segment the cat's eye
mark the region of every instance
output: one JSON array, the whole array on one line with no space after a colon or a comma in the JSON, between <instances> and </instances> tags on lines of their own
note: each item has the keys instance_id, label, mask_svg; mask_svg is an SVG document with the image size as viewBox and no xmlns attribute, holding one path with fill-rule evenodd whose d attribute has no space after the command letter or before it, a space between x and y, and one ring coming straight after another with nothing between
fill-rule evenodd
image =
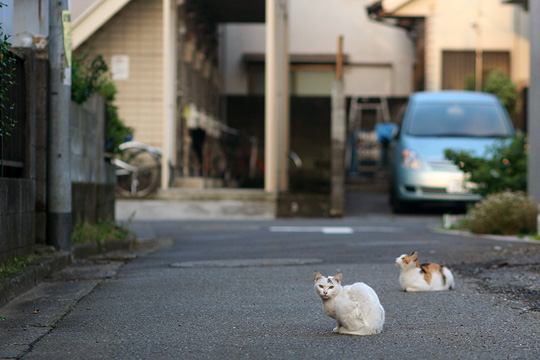
<instances>
[{"instance_id":1,"label":"cat's eye","mask_svg":"<svg viewBox=\"0 0 540 360\"><path fill-rule=\"evenodd\" d=\"M319 289L320 287L322 290L323 286L324 285L319 285Z\"/></svg>"},{"instance_id":2,"label":"cat's eye","mask_svg":"<svg viewBox=\"0 0 540 360\"><path fill-rule=\"evenodd\" d=\"M329 286L329 289L333 289L335 287L333 286Z\"/></svg>"}]
</instances>

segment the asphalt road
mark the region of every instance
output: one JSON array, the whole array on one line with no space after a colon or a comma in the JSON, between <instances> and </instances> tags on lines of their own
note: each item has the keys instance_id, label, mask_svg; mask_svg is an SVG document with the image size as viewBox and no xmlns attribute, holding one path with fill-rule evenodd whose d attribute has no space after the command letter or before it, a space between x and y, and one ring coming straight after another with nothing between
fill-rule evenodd
<instances>
[{"instance_id":1,"label":"asphalt road","mask_svg":"<svg viewBox=\"0 0 540 360\"><path fill-rule=\"evenodd\" d=\"M59 321L55 328L34 344L24 359L364 359L540 359L540 312L522 312L518 303L481 290L475 280L457 275L457 290L449 292L417 294L400 292L393 258L403 253L418 249L422 260L456 264L492 256L494 246L519 248L523 245L433 233L429 228L438 226L439 217L377 215L342 220L170 221L138 222L136 227L150 229L156 236L173 239L173 245L132 261L121 268L115 277L102 282ZM312 272L334 273L338 269L343 271L345 282L364 281L375 289L386 311L387 318L383 334L367 337L356 337L332 334L333 321L323 315L321 303L312 289Z\"/></svg>"}]
</instances>

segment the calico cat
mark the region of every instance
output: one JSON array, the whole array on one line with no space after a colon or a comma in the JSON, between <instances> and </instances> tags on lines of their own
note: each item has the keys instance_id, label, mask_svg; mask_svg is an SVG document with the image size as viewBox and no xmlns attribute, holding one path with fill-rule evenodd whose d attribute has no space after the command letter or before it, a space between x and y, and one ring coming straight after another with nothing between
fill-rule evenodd
<instances>
[{"instance_id":1,"label":"calico cat","mask_svg":"<svg viewBox=\"0 0 540 360\"><path fill-rule=\"evenodd\" d=\"M418 253L415 251L407 255L408 254L404 254L395 259L396 264L400 269L399 283L402 289L407 292L432 291L449 290L455 288L455 282L452 272L446 267L442 265L434 263L428 263L420 264L418 257Z\"/></svg>"},{"instance_id":2,"label":"calico cat","mask_svg":"<svg viewBox=\"0 0 540 360\"><path fill-rule=\"evenodd\" d=\"M317 294L321 297L325 314L335 319L338 325L333 329L334 333L353 335L370 335L377 334L382 332L385 319L385 312L381 304L377 295L373 289L364 283L359 282L351 285L342 286L342 273L340 272L333 276L324 277L321 273L317 272L314 277L314 287Z\"/></svg>"}]
</instances>

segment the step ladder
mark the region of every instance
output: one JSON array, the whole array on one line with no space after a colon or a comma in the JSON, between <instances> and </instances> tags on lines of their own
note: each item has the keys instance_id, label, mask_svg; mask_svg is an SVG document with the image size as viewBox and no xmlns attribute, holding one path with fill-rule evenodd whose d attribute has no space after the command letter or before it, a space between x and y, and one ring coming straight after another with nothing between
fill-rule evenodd
<instances>
[{"instance_id":1,"label":"step ladder","mask_svg":"<svg viewBox=\"0 0 540 360\"><path fill-rule=\"evenodd\" d=\"M347 173L351 178L360 175L374 175L379 167L380 157L380 145L377 139L375 128L371 129L362 129L363 119L363 113L366 111L375 111L376 115L376 123L378 123L390 121L390 113L386 96L370 100L360 97L352 97L350 104L348 122L348 127L349 139L346 154Z\"/></svg>"}]
</instances>

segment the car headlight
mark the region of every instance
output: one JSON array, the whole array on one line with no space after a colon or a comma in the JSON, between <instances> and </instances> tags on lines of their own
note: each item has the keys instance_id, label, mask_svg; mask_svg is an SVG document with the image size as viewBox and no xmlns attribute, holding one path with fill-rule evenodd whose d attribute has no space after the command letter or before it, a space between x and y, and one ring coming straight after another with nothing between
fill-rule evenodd
<instances>
[{"instance_id":1,"label":"car headlight","mask_svg":"<svg viewBox=\"0 0 540 360\"><path fill-rule=\"evenodd\" d=\"M407 168L412 169L419 169L422 165L421 161L417 155L414 151L408 149L404 149L402 152L402 165Z\"/></svg>"}]
</instances>

